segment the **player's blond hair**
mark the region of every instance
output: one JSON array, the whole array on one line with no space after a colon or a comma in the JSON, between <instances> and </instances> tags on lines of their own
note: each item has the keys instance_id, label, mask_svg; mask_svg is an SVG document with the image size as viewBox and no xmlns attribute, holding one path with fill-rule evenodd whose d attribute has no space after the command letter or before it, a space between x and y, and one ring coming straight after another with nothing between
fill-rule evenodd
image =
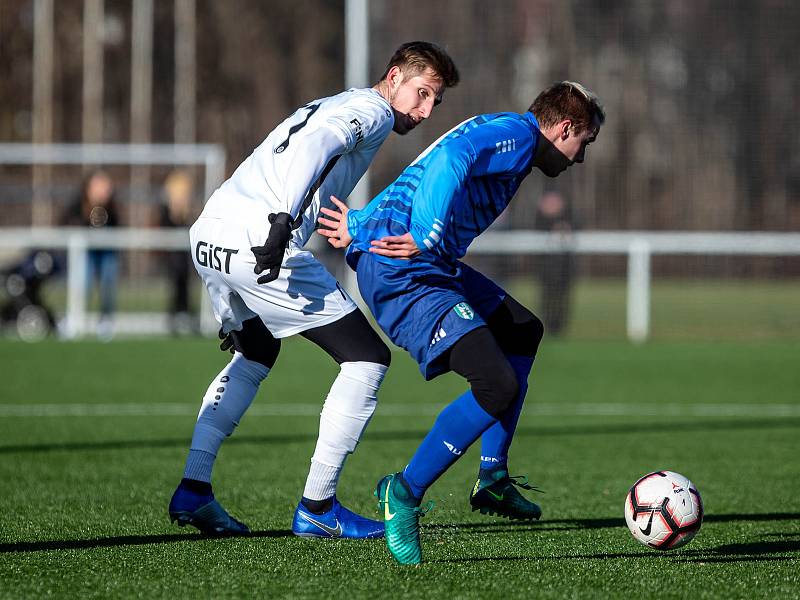
<instances>
[{"instance_id":1,"label":"player's blond hair","mask_svg":"<svg viewBox=\"0 0 800 600\"><path fill-rule=\"evenodd\" d=\"M528 110L534 114L541 128L548 128L566 119L571 120L575 131L579 132L590 126L596 120L601 125L605 120L605 113L596 95L580 83L569 81L563 81L554 84L540 93Z\"/></svg>"},{"instance_id":2,"label":"player's blond hair","mask_svg":"<svg viewBox=\"0 0 800 600\"><path fill-rule=\"evenodd\" d=\"M443 83L446 88L453 87L458 84L460 78L459 73L452 59L444 49L433 43L421 41L413 41L401 45L395 52L388 63L381 80L385 79L391 67L398 66L408 76L415 76L430 68Z\"/></svg>"}]
</instances>

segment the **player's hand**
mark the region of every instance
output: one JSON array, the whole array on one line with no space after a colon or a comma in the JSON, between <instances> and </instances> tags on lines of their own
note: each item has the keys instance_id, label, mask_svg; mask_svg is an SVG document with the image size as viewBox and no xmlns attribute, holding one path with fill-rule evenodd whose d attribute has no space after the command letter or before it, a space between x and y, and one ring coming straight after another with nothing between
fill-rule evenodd
<instances>
[{"instance_id":1,"label":"player's hand","mask_svg":"<svg viewBox=\"0 0 800 600\"><path fill-rule=\"evenodd\" d=\"M270 229L267 239L263 246L250 247L257 261L253 271L260 275L264 270L269 272L256 280L260 284L268 283L278 278L282 261L291 236L292 217L287 213L269 214Z\"/></svg>"},{"instance_id":2,"label":"player's hand","mask_svg":"<svg viewBox=\"0 0 800 600\"><path fill-rule=\"evenodd\" d=\"M328 229L317 229L318 233L328 238L328 242L335 248L346 248L352 241L352 237L349 232L347 225L347 215L349 210L347 206L334 196L329 197L333 203L339 210L337 211L325 207L321 207L321 212L330 218L319 217L317 221Z\"/></svg>"},{"instance_id":3,"label":"player's hand","mask_svg":"<svg viewBox=\"0 0 800 600\"><path fill-rule=\"evenodd\" d=\"M399 236L388 236L371 242L370 252L383 256L401 259L409 259L418 255L422 252L418 247L410 232Z\"/></svg>"},{"instance_id":4,"label":"player's hand","mask_svg":"<svg viewBox=\"0 0 800 600\"><path fill-rule=\"evenodd\" d=\"M234 341L231 333L224 334L223 328L220 328L218 332L218 337L222 341L220 345L220 350L224 351L228 351L233 355L235 351L234 346Z\"/></svg>"}]
</instances>

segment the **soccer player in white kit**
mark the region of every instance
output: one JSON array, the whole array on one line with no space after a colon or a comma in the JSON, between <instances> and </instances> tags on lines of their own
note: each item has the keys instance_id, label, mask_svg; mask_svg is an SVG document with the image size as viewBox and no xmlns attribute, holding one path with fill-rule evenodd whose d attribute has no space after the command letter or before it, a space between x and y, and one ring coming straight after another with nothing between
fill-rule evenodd
<instances>
[{"instance_id":1,"label":"soccer player in white kit","mask_svg":"<svg viewBox=\"0 0 800 600\"><path fill-rule=\"evenodd\" d=\"M392 57L382 78L373 88L355 89L307 103L278 126L212 195L189 234L195 267L207 288L220 328L221 348L233 352L232 360L211 382L200 409L182 479L169 504L170 518L181 526L189 524L210 535L245 535L250 528L229 515L214 497L210 481L213 465L223 440L232 433L277 359L282 338L298 333L323 348L341 367L321 410L319 435L302 498L295 512L292 529L299 536L362 538L383 536L383 523L364 518L343 507L335 497L337 482L346 457L353 452L376 407L377 392L390 362L390 351L340 284L304 246L314 231L321 206L333 207L329 197L346 198L366 171L378 149L392 130L403 135L429 116L447 88L456 85L460 75L444 49L425 41L403 44Z\"/></svg>"}]
</instances>

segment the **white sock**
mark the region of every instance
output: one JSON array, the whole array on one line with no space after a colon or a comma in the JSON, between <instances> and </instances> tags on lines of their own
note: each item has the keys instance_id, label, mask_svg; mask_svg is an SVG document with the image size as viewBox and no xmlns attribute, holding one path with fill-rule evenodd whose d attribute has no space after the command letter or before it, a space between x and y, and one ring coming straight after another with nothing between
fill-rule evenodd
<instances>
[{"instance_id":1,"label":"white sock","mask_svg":"<svg viewBox=\"0 0 800 600\"><path fill-rule=\"evenodd\" d=\"M269 369L260 363L246 359L242 354L237 352L228 364L211 383L204 397L195 427L183 477L209 482L216 457L223 440L232 433L257 393L259 385L269 373Z\"/></svg>"},{"instance_id":2,"label":"white sock","mask_svg":"<svg viewBox=\"0 0 800 600\"><path fill-rule=\"evenodd\" d=\"M335 494L340 473L347 456L354 451L362 434L373 414L377 403L377 393L388 367L382 364L366 362L346 362L341 364L340 372L333 384L324 404L320 417L320 426L318 439L304 491L303 496L313 500L323 500L329 498Z\"/></svg>"}]
</instances>

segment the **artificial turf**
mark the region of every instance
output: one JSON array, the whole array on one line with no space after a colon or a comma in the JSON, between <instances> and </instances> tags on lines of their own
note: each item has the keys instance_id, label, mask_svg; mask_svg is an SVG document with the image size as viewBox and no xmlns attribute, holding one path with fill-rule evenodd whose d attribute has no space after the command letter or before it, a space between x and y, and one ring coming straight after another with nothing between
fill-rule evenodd
<instances>
[{"instance_id":1,"label":"artificial turf","mask_svg":"<svg viewBox=\"0 0 800 600\"><path fill-rule=\"evenodd\" d=\"M234 436L223 447L213 481L218 499L256 532L247 539L209 539L169 524L165 508L180 475L200 396L226 359L209 340L195 339L24 344L0 341L0 502L0 597L349 597L705 598L800 597L800 373L796 342L655 342L636 347L623 342L561 341L544 343L533 371L527 405L511 452L511 474L526 474L547 493L535 497L545 510L541 523L515 524L470 512L468 497L477 470L478 448L473 448L428 491L437 507L423 519L423 565L416 568L394 566L382 542L295 539L289 530L315 441L318 409L337 369L327 356L304 340L287 340L278 363ZM383 388L377 413L341 478L339 496L347 506L377 518L372 489L379 476L402 467L432 423L438 409L463 389L454 375L425 383L410 360L398 351ZM703 496L707 516L698 537L684 549L661 554L635 542L623 524L623 501L628 488L642 473L667 468L691 477Z\"/></svg>"}]
</instances>

